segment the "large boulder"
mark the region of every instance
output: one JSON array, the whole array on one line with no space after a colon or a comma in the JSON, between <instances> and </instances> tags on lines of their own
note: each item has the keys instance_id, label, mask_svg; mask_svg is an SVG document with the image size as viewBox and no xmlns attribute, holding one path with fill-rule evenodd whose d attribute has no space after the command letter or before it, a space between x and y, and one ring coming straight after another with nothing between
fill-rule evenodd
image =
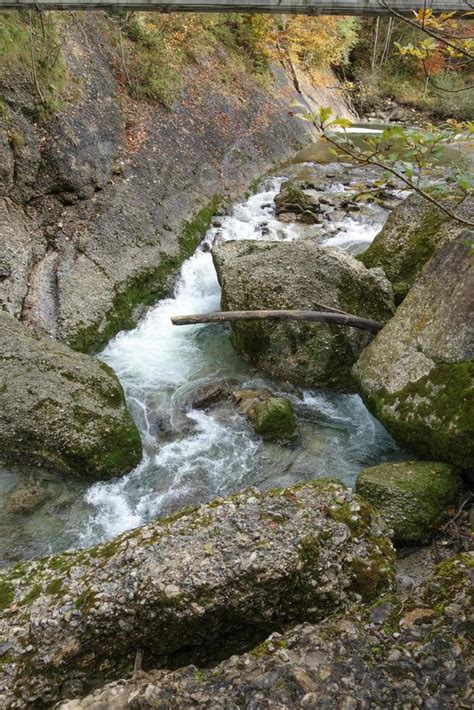
<instances>
[{"instance_id":1,"label":"large boulder","mask_svg":"<svg viewBox=\"0 0 474 710\"><path fill-rule=\"evenodd\" d=\"M421 544L429 541L441 522L446 519L449 507L458 503L461 493L465 490L463 481L454 467L444 463L415 461L385 463L362 470L357 479L356 488L357 492L375 507L394 533L394 543L400 545Z\"/></svg>"},{"instance_id":2,"label":"large boulder","mask_svg":"<svg viewBox=\"0 0 474 710\"><path fill-rule=\"evenodd\" d=\"M146 710L159 707L168 710L219 708L225 710L240 708L266 710L293 710L297 708L337 708L341 710L375 708L464 708L472 705L470 676L472 655L472 642L469 632L473 558L465 554L442 563L428 582L399 597L386 598L376 606L352 608L344 614L332 617L314 626L309 624L300 625L281 635L275 632L266 641L242 656L234 656L215 667L199 669L192 665L175 671L153 671L111 684L81 700L71 700L60 705L61 710L90 710L138 708Z\"/></svg>"},{"instance_id":3,"label":"large boulder","mask_svg":"<svg viewBox=\"0 0 474 710\"><path fill-rule=\"evenodd\" d=\"M263 493L251 491L158 521L89 550L50 557L20 565L0 575L1 604L0 633L4 655L0 664L0 704L1 708L50 707L57 699L81 695L99 684L131 674L136 657L144 668L175 667L191 660L207 663L256 644L291 621L318 620L361 599L371 600L392 588L394 552L371 508L340 483L326 480Z\"/></svg>"},{"instance_id":4,"label":"large boulder","mask_svg":"<svg viewBox=\"0 0 474 710\"><path fill-rule=\"evenodd\" d=\"M464 232L458 239L437 253L426 266L423 273L393 317L362 354L354 369L363 398L369 409L398 440L425 458L447 462L467 470L472 470L474 459L474 261L472 251L467 242L472 239L472 233Z\"/></svg>"},{"instance_id":5,"label":"large boulder","mask_svg":"<svg viewBox=\"0 0 474 710\"><path fill-rule=\"evenodd\" d=\"M96 478L109 478L127 472L139 462L141 457L141 443L139 434L126 408L122 388L111 368L91 357L76 353L53 339L38 336L14 318L0 312L0 339L2 343L0 358L0 448L4 460L37 464L73 475Z\"/></svg>"},{"instance_id":6,"label":"large boulder","mask_svg":"<svg viewBox=\"0 0 474 710\"><path fill-rule=\"evenodd\" d=\"M442 247L456 239L465 228L462 224L452 219L444 212L420 196L413 194L390 214L384 226L365 252L358 257L368 268L381 266L393 286L396 302L401 302L408 292L428 260ZM474 213L474 200L467 200L458 211L468 217Z\"/></svg>"},{"instance_id":7,"label":"large boulder","mask_svg":"<svg viewBox=\"0 0 474 710\"><path fill-rule=\"evenodd\" d=\"M242 241L230 242L217 246L213 251L214 262L222 289L221 305L224 310L283 309L322 310L327 306L382 322L387 321L393 313L394 305L391 286L379 269L369 270L343 250L319 247L311 239L292 242L272 242ZM368 332L336 325L302 322L276 322L255 321L233 323L232 327L234 347L250 362L277 378L309 387L321 385L341 390L353 390L351 368L361 351L372 340Z\"/></svg>"}]
</instances>

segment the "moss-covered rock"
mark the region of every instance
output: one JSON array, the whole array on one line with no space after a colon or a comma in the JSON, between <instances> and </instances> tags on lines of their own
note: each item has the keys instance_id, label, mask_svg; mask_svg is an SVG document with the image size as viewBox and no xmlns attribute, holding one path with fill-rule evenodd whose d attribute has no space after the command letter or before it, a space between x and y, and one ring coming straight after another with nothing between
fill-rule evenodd
<instances>
[{"instance_id":1,"label":"moss-covered rock","mask_svg":"<svg viewBox=\"0 0 474 710\"><path fill-rule=\"evenodd\" d=\"M400 303L406 295L428 260L441 248L457 238L464 228L460 223L453 220L438 208L415 193L391 213L384 227L365 252L358 257L368 268L381 266L393 286L396 302ZM462 207L461 211L468 215L474 208L474 202L468 200Z\"/></svg>"},{"instance_id":2,"label":"moss-covered rock","mask_svg":"<svg viewBox=\"0 0 474 710\"><path fill-rule=\"evenodd\" d=\"M362 354L354 369L363 398L370 410L397 439L423 457L450 463L470 472L474 465L474 262L471 249L465 244L472 238L472 233L464 232L458 239L437 253L426 266L422 274L394 316Z\"/></svg>"},{"instance_id":3,"label":"moss-covered rock","mask_svg":"<svg viewBox=\"0 0 474 710\"><path fill-rule=\"evenodd\" d=\"M288 399L280 397L271 397L259 403L258 403L251 418L253 420L256 433L266 440L290 440L294 438L297 432L297 425L293 407Z\"/></svg>"},{"instance_id":4,"label":"moss-covered rock","mask_svg":"<svg viewBox=\"0 0 474 710\"><path fill-rule=\"evenodd\" d=\"M457 503L460 495L464 489L464 484L456 469L448 464L435 462L405 461L386 463L365 469L358 476L356 487L357 492L374 506L394 532L394 542L399 545L424 543L428 541L441 522L445 519L448 507Z\"/></svg>"},{"instance_id":5,"label":"moss-covered rock","mask_svg":"<svg viewBox=\"0 0 474 710\"><path fill-rule=\"evenodd\" d=\"M0 446L3 458L16 462L39 464L48 468L82 477L108 478L128 472L140 461L142 450L140 436L126 408L121 385L111 369L91 357L74 352L67 347L49 338L39 337L15 319L0 312L0 338L3 344L0 358Z\"/></svg>"},{"instance_id":6,"label":"moss-covered rock","mask_svg":"<svg viewBox=\"0 0 474 710\"><path fill-rule=\"evenodd\" d=\"M94 548L29 562L0 573L0 637L8 640L12 650L7 662L0 665L1 708L52 707L58 699L84 694L101 683L129 676L138 650L142 652L145 667L178 667L190 662L208 663L256 646L272 632L297 621L317 621L352 604L363 596L391 592L394 584L394 550L384 532L383 522L358 496L338 482L326 480L263 492L253 490L154 522ZM350 565L357 558L359 565Z\"/></svg>"},{"instance_id":7,"label":"moss-covered rock","mask_svg":"<svg viewBox=\"0 0 474 710\"><path fill-rule=\"evenodd\" d=\"M300 240L293 243L249 241L230 242L217 246L212 252L222 291L221 303L223 310L279 309L322 310L327 306L383 322L389 319L394 309L392 288L380 269L368 270L354 258L341 250L319 247L311 240ZM325 323L249 321L232 323L232 341L238 352L253 364L277 378L308 387L320 385L347 391L354 389L351 368L361 351L370 341L372 336L364 331Z\"/></svg>"}]
</instances>

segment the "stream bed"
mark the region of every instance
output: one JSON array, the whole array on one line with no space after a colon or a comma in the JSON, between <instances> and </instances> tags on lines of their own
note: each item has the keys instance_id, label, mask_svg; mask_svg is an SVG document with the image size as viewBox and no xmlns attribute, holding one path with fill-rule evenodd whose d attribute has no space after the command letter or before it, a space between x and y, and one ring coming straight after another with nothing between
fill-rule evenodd
<instances>
[{"instance_id":1,"label":"stream bed","mask_svg":"<svg viewBox=\"0 0 474 710\"><path fill-rule=\"evenodd\" d=\"M281 385L247 365L232 349L227 325L172 326L171 315L206 312L220 309L220 291L210 252L213 243L238 239L293 240L312 236L321 244L339 247L357 253L365 248L381 228L389 212L373 202L351 212L334 211L335 218L317 226L278 221L273 200L287 176L322 183L326 193L342 194L368 178L363 168L320 162L316 147L272 177L263 179L256 193L231 208L230 213L216 218L196 253L184 263L173 295L152 307L134 330L118 334L99 356L115 370L125 390L128 405L142 435L145 456L139 466L121 479L92 485L69 480L38 470L29 473L45 499L28 515L10 504L23 484L23 473L10 469L0 473L0 491L4 504L0 527L0 565L59 550L88 546L180 508L228 495L248 487L268 488L326 476L338 478L353 486L358 471L365 466L406 456L381 425L371 416L358 396ZM209 411L192 408L194 395L207 384L230 380L247 388L266 387L291 399L297 415L300 434L298 443L284 446L259 440L246 418L227 402Z\"/></svg>"}]
</instances>

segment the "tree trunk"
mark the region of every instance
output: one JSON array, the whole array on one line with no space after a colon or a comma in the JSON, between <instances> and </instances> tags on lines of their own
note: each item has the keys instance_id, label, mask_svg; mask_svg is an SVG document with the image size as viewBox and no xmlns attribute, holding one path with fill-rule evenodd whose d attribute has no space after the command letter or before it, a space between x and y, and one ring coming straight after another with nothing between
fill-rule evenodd
<instances>
[{"instance_id":1,"label":"tree trunk","mask_svg":"<svg viewBox=\"0 0 474 710\"><path fill-rule=\"evenodd\" d=\"M291 320L317 322L347 326L367 331L376 334L382 329L383 325L379 322L354 315L336 312L287 310L256 310L254 311L241 311L215 312L204 314L175 316L170 319L174 325L188 325L205 323L262 320L275 320L280 321Z\"/></svg>"}]
</instances>

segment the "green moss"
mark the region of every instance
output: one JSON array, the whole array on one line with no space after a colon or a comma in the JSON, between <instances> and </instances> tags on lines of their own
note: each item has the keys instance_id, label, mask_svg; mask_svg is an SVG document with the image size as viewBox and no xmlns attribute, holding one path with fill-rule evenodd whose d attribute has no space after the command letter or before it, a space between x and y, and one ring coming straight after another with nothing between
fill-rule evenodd
<instances>
[{"instance_id":1,"label":"green moss","mask_svg":"<svg viewBox=\"0 0 474 710\"><path fill-rule=\"evenodd\" d=\"M285 639L271 640L273 639L268 639L249 651L249 654L256 658L261 658L269 654L288 647L288 645Z\"/></svg>"},{"instance_id":2,"label":"green moss","mask_svg":"<svg viewBox=\"0 0 474 710\"><path fill-rule=\"evenodd\" d=\"M456 503L464 487L462 480L451 465L434 462L407 462L403 461L383 464L363 470L359 475L356 486L357 492L368 500L380 513L382 517L394 531L394 541L398 544L418 544L428 541L435 530L445 517L449 506Z\"/></svg>"},{"instance_id":3,"label":"green moss","mask_svg":"<svg viewBox=\"0 0 474 710\"><path fill-rule=\"evenodd\" d=\"M284 398L276 397L270 397L270 398L258 404L255 409L255 414L253 418L255 431L266 440L290 440L294 438L297 432L297 427L295 415L290 401Z\"/></svg>"},{"instance_id":4,"label":"green moss","mask_svg":"<svg viewBox=\"0 0 474 710\"><path fill-rule=\"evenodd\" d=\"M438 614L444 613L445 606L450 603L457 590L465 586L469 589L472 587L471 576L474 565L474 557L468 553L462 553L445 561L438 565L434 574L427 587L425 594L425 601L431 605Z\"/></svg>"},{"instance_id":5,"label":"green moss","mask_svg":"<svg viewBox=\"0 0 474 710\"><path fill-rule=\"evenodd\" d=\"M387 428L393 436L417 453L427 459L445 461L464 470L471 470L474 457L474 360L464 362L439 364L426 375L407 385L401 390L392 394L382 390L373 394L362 387L361 392L364 400L371 411Z\"/></svg>"},{"instance_id":6,"label":"green moss","mask_svg":"<svg viewBox=\"0 0 474 710\"><path fill-rule=\"evenodd\" d=\"M369 602L373 600L385 589L386 579L386 575L381 573L380 566L376 560L367 560L360 558L355 558L351 561L352 583L352 589L358 593L362 598L364 602Z\"/></svg>"},{"instance_id":7,"label":"green moss","mask_svg":"<svg viewBox=\"0 0 474 710\"><path fill-rule=\"evenodd\" d=\"M391 220L374 240L367 250L358 257L367 268L381 266L392 283L397 305L403 300L424 265L436 251L440 228L450 219L445 213L429 203L420 202L420 207L417 216L415 229L410 224L400 225L403 233L398 241L386 238L385 233L390 232ZM394 213L394 220L398 215Z\"/></svg>"},{"instance_id":8,"label":"green moss","mask_svg":"<svg viewBox=\"0 0 474 710\"><path fill-rule=\"evenodd\" d=\"M91 609L95 606L97 598L97 592L90 589L80 595L75 601L74 606L79 610L86 616L90 613Z\"/></svg>"},{"instance_id":9,"label":"green moss","mask_svg":"<svg viewBox=\"0 0 474 710\"><path fill-rule=\"evenodd\" d=\"M320 539L314 535L308 535L302 538L298 546L297 551L299 559L304 563L312 565L317 564L320 558L321 552L321 546Z\"/></svg>"},{"instance_id":10,"label":"green moss","mask_svg":"<svg viewBox=\"0 0 474 710\"><path fill-rule=\"evenodd\" d=\"M47 584L46 588L46 592L49 594L54 595L59 595L62 590L63 585L63 581L59 578L53 580Z\"/></svg>"},{"instance_id":11,"label":"green moss","mask_svg":"<svg viewBox=\"0 0 474 710\"><path fill-rule=\"evenodd\" d=\"M30 591L19 603L20 606L25 606L32 603L34 601L40 596L43 590L42 585L37 583L32 586Z\"/></svg>"},{"instance_id":12,"label":"green moss","mask_svg":"<svg viewBox=\"0 0 474 710\"><path fill-rule=\"evenodd\" d=\"M7 608L11 605L14 599L14 594L15 590L13 584L5 579L0 579L0 612Z\"/></svg>"},{"instance_id":13,"label":"green moss","mask_svg":"<svg viewBox=\"0 0 474 710\"><path fill-rule=\"evenodd\" d=\"M168 294L171 277L176 274L184 260L192 255L208 228L212 217L222 200L221 196L215 195L193 218L184 225L179 241L179 253L175 256L162 255L159 264L151 268L145 269L128 280L115 295L111 309L105 316L105 326L102 317L94 323L83 328L79 328L74 335L69 338L68 345L75 350L88 353L97 351L102 347L120 330L133 328L137 324L134 314L137 307L151 305Z\"/></svg>"},{"instance_id":14,"label":"green moss","mask_svg":"<svg viewBox=\"0 0 474 710\"><path fill-rule=\"evenodd\" d=\"M349 502L337 503L331 506L328 511L328 515L334 520L341 522L347 525L353 534L359 537L365 532L370 525L372 520L372 514L369 506L362 501L358 502L359 510L355 510L353 505Z\"/></svg>"},{"instance_id":15,"label":"green moss","mask_svg":"<svg viewBox=\"0 0 474 710\"><path fill-rule=\"evenodd\" d=\"M48 566L52 569L59 572L65 572L70 568L73 563L73 556L72 554L69 556L57 555L53 557L48 560Z\"/></svg>"}]
</instances>

